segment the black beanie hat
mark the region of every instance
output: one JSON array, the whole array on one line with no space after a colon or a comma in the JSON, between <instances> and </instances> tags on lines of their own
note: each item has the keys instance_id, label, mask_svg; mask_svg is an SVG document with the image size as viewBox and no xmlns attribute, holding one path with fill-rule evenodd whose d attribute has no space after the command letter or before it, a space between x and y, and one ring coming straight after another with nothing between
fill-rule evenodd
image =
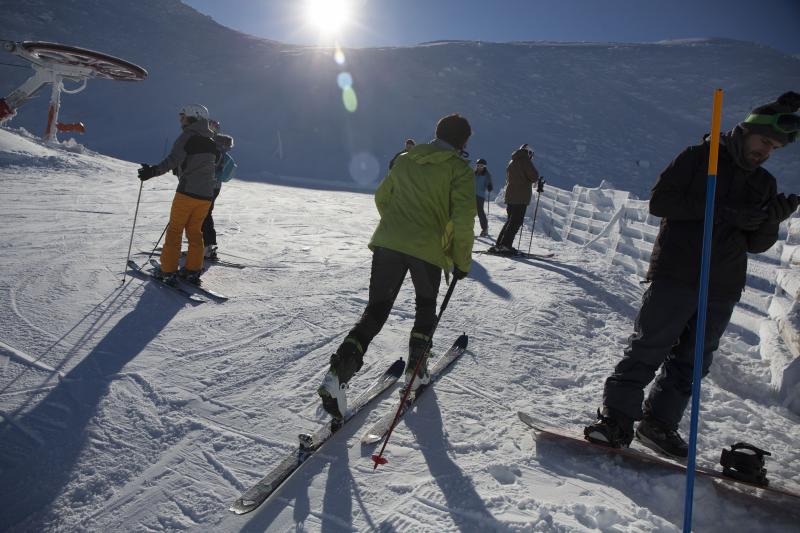
<instances>
[{"instance_id":1,"label":"black beanie hat","mask_svg":"<svg viewBox=\"0 0 800 533\"><path fill-rule=\"evenodd\" d=\"M443 140L455 148L459 150L463 149L472 133L471 127L467 119L457 114L451 114L440 119L437 124L435 132L436 138Z\"/></svg>"},{"instance_id":2,"label":"black beanie hat","mask_svg":"<svg viewBox=\"0 0 800 533\"><path fill-rule=\"evenodd\" d=\"M800 107L800 94L790 91L783 94L776 100L767 104L755 108L745 120L739 124L748 134L760 134L770 138L784 145L793 142L797 136L797 130L789 132L776 129L774 125L752 122L754 115L766 115L789 114L796 113ZM796 118L800 123L800 117Z\"/></svg>"}]
</instances>

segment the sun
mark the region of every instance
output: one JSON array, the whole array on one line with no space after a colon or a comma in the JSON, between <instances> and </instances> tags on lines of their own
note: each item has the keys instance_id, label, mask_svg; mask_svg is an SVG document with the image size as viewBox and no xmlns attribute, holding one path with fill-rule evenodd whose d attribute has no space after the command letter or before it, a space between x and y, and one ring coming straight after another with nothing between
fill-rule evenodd
<instances>
[{"instance_id":1,"label":"sun","mask_svg":"<svg viewBox=\"0 0 800 533\"><path fill-rule=\"evenodd\" d=\"M306 16L310 25L322 33L329 35L333 35L337 34L344 29L350 21L351 15L350 3L346 0L307 0L306 5Z\"/></svg>"}]
</instances>

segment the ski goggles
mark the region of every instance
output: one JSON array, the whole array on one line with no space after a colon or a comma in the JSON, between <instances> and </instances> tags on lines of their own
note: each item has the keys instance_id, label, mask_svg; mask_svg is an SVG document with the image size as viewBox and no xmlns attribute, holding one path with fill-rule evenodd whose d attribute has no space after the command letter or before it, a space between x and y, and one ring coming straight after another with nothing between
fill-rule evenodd
<instances>
[{"instance_id":1,"label":"ski goggles","mask_svg":"<svg viewBox=\"0 0 800 533\"><path fill-rule=\"evenodd\" d=\"M759 114L750 114L744 121L744 123L753 124L769 125L775 130L782 133L789 134L797 133L800 129L800 115L789 113L782 113L769 115Z\"/></svg>"}]
</instances>

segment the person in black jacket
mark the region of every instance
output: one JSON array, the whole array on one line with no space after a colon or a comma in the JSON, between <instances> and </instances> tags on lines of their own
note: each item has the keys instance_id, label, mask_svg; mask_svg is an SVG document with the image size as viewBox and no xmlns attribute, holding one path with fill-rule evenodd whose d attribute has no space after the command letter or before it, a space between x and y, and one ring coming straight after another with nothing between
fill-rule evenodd
<instances>
[{"instance_id":1,"label":"person in black jacket","mask_svg":"<svg viewBox=\"0 0 800 533\"><path fill-rule=\"evenodd\" d=\"M399 152L394 155L390 161L389 166L390 171L394 165L397 158L401 155L409 151L416 146L414 139L408 138L405 142L405 148Z\"/></svg>"},{"instance_id":2,"label":"person in black jacket","mask_svg":"<svg viewBox=\"0 0 800 533\"><path fill-rule=\"evenodd\" d=\"M623 357L605 383L602 409L598 410L598 420L584 429L586 440L613 447L629 446L634 434L634 421L641 420L634 435L643 443L661 453L676 457L687 457L689 448L676 430L691 397L697 308L710 142L708 135L701 144L689 147L679 154L661 174L653 189L649 205L650 213L661 218L660 228L652 251L647 279L651 283L646 291ZM795 141L800 123L800 116L794 114L800 106L800 94L788 92L774 102L757 108L731 131L721 135L718 166L702 376L708 373L713 357L745 285L748 253L762 253L777 241L779 225L795 211L800 201L796 195L777 194L776 179L761 166L773 151ZM656 378L645 401L644 388Z\"/></svg>"}]
</instances>

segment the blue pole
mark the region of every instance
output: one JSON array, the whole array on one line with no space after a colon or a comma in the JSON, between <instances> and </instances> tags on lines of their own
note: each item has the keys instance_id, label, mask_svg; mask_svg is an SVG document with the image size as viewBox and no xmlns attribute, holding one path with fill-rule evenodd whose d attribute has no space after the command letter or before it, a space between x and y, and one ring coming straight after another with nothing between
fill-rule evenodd
<instances>
[{"instance_id":1,"label":"blue pole","mask_svg":"<svg viewBox=\"0 0 800 533\"><path fill-rule=\"evenodd\" d=\"M711 145L708 168L709 172L707 181L702 253L695 344L695 352L692 385L691 415L685 498L683 532L691 533L693 499L696 459L696 450L699 415L700 394L704 353L705 328L707 307L713 225L720 124L722 101L722 89L715 91L711 138Z\"/></svg>"}]
</instances>

